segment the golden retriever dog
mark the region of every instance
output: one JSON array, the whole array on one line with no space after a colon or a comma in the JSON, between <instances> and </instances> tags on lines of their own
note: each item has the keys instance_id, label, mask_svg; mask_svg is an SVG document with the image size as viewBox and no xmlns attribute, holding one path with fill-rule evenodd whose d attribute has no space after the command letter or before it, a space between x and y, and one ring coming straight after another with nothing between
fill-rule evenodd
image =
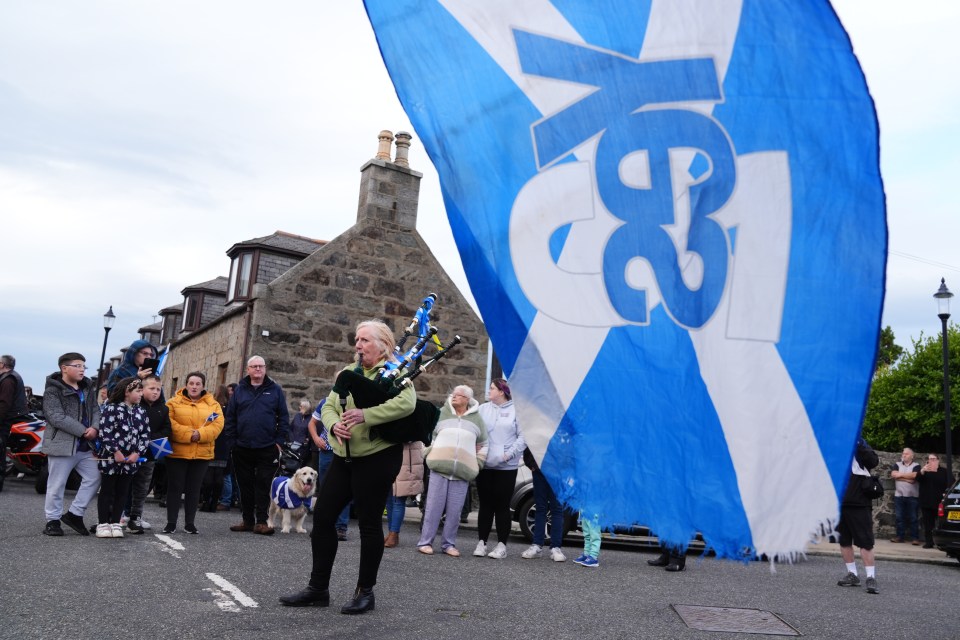
<instances>
[{"instance_id":1,"label":"golden retriever dog","mask_svg":"<svg viewBox=\"0 0 960 640\"><path fill-rule=\"evenodd\" d=\"M278 514L282 514L282 533L289 533L291 528L291 521L296 520L295 532L300 533L308 533L303 526L308 506L311 506L316 489L317 471L309 467L302 467L290 477L280 476L274 479L271 488L271 499L267 525L273 527L275 518Z\"/></svg>"}]
</instances>

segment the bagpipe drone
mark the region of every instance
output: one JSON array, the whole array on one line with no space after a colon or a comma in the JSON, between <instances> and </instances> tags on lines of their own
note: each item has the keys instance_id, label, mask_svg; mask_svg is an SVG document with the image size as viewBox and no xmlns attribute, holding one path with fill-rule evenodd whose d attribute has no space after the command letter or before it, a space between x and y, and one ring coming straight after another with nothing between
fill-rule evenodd
<instances>
[{"instance_id":1,"label":"bagpipe drone","mask_svg":"<svg viewBox=\"0 0 960 640\"><path fill-rule=\"evenodd\" d=\"M341 372L334 383L333 390L340 398L341 409L345 410L348 396L352 396L356 407L362 409L376 406L396 396L417 377L426 371L428 367L448 354L450 350L461 342L460 336L455 336L447 345L443 345L437 336L437 329L430 321L430 314L437 299L436 293L428 293L395 347L393 360L389 360L372 381L355 370L348 369ZM439 416L439 409L429 402L417 399L414 412L408 416L374 428L371 432L371 436L398 443L421 441L428 445ZM436 352L427 359L422 358L429 343L436 345ZM403 347L414 334L417 338L415 344L404 353ZM346 460L350 460L348 439L346 445Z\"/></svg>"}]
</instances>

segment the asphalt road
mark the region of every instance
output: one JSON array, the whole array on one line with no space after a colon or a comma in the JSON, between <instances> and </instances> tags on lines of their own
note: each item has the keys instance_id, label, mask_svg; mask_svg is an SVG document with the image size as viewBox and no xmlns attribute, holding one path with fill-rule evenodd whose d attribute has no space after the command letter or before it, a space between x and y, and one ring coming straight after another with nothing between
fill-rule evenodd
<instances>
[{"instance_id":1,"label":"asphalt road","mask_svg":"<svg viewBox=\"0 0 960 640\"><path fill-rule=\"evenodd\" d=\"M879 596L835 585L844 572L839 558L816 556L791 565L743 564L690 557L687 571L674 575L645 565L651 554L619 545L602 549L599 568L519 558L526 545L518 538L511 540L506 560L471 557L476 532L462 529L459 541L464 557L425 556L415 551L416 523L405 522L399 548L386 550L376 592L377 610L362 616L342 616L338 610L355 586L359 546L355 522L351 522L350 539L341 545L330 588L335 607L294 609L278 606L277 597L305 586L310 564L309 538L296 534L265 536L229 532L228 527L238 519L237 513L198 514L199 537L179 532L164 539L152 533L115 540L81 537L67 528L62 538L43 537L42 499L28 482L9 479L0 498L0 547L5 567L0 582L0 638L336 638L340 639L501 638L547 639L582 638L757 638L763 635L694 630L686 625L672 605L754 609L772 612L807 638L863 639L885 637L960 638L960 616L956 602L960 566L881 561L878 567ZM161 526L165 514L151 498L144 517ZM569 559L581 553L576 547L566 547ZM719 610L728 617L741 612ZM86 515L92 524L95 508Z\"/></svg>"}]
</instances>

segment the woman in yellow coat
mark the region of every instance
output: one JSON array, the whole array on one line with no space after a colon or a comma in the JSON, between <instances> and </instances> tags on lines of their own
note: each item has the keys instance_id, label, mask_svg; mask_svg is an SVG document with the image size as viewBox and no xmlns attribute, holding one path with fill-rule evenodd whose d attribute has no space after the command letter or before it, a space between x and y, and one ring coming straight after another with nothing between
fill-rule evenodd
<instances>
[{"instance_id":1,"label":"woman in yellow coat","mask_svg":"<svg viewBox=\"0 0 960 640\"><path fill-rule=\"evenodd\" d=\"M205 375L199 372L190 372L186 378L186 386L167 402L172 430L171 443L172 453L166 457L167 479L167 523L162 533L174 533L176 529L182 494L184 495L184 531L193 534L199 534L194 521L198 506L201 486L209 462L214 456L215 441L223 429L224 421L222 408L212 395L205 390Z\"/></svg>"}]
</instances>

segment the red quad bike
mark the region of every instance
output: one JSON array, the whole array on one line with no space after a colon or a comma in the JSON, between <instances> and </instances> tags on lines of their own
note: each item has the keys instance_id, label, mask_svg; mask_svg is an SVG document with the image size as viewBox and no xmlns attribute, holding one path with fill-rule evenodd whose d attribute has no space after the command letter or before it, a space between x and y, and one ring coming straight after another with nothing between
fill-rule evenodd
<instances>
[{"instance_id":1,"label":"red quad bike","mask_svg":"<svg viewBox=\"0 0 960 640\"><path fill-rule=\"evenodd\" d=\"M36 475L35 488L37 493L44 494L46 490L48 472L47 471L46 457L41 451L46 422L42 415L34 413L21 416L12 426L7 442L6 458L3 462L6 466L6 474L9 479L14 474ZM76 472L72 472L67 484L67 488L74 490L79 487L80 479Z\"/></svg>"}]
</instances>

